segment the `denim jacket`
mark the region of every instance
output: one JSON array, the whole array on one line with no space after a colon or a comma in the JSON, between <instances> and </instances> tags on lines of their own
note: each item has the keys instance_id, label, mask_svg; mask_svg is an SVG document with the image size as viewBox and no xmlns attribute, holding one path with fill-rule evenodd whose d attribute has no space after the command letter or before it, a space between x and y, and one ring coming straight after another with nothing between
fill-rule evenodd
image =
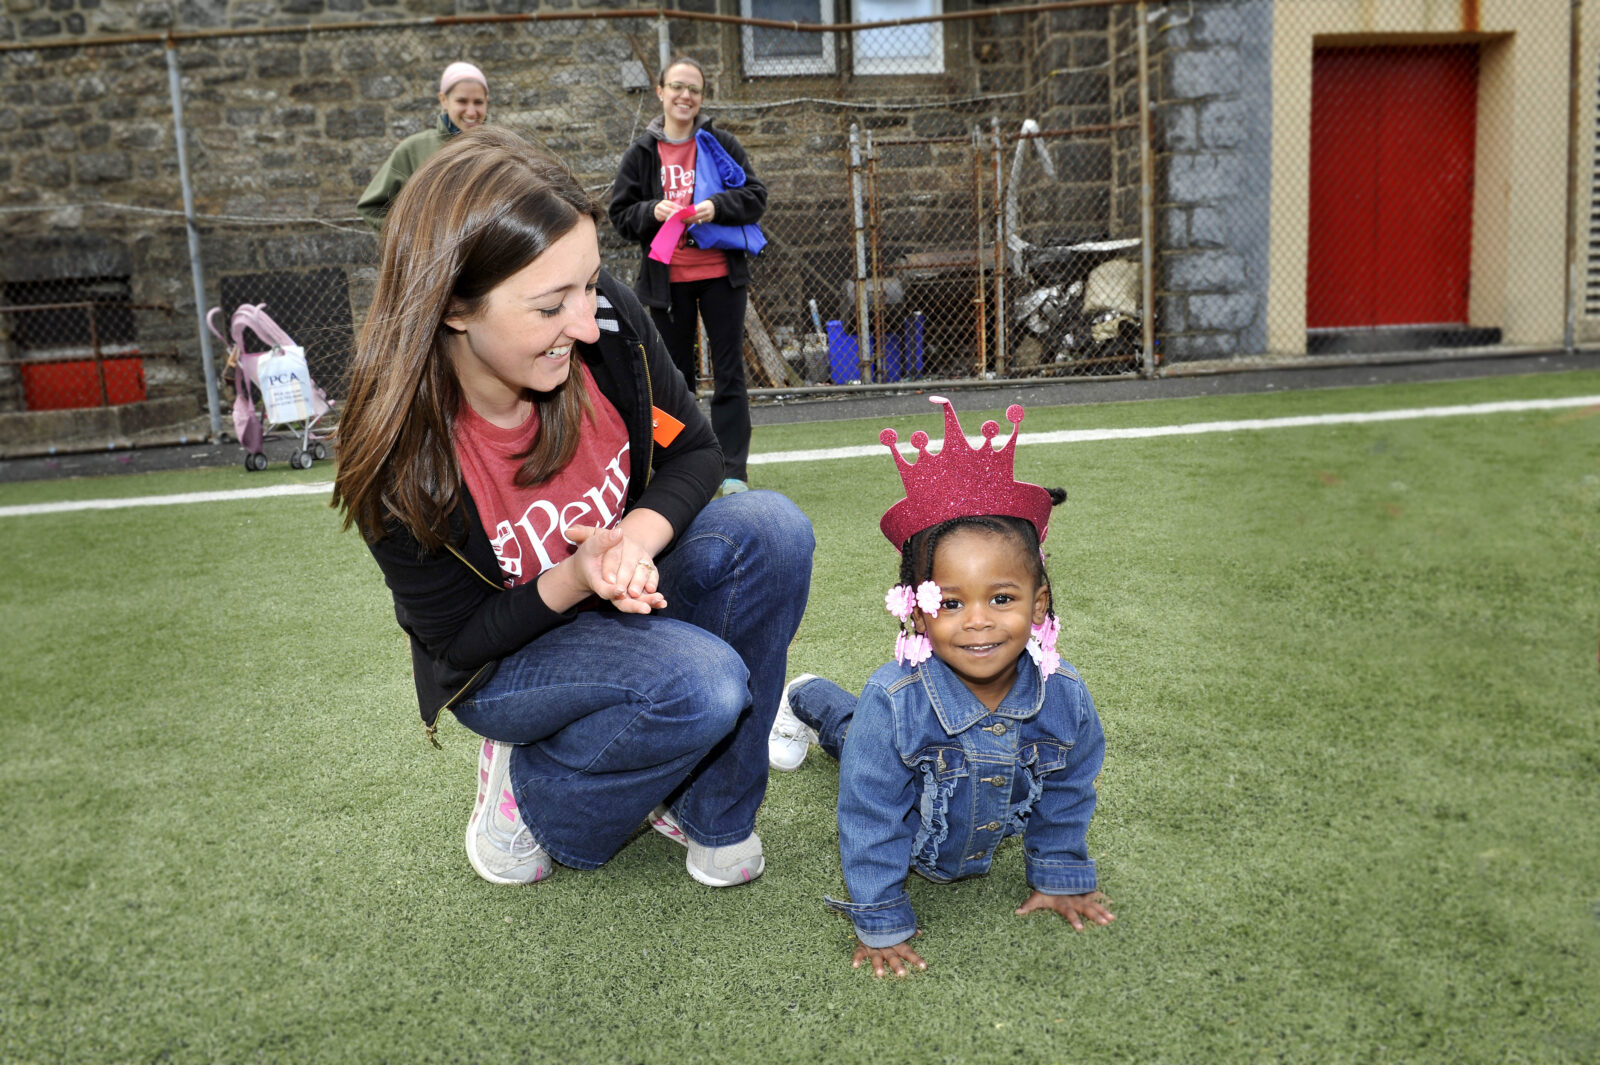
<instances>
[{"instance_id":1,"label":"denim jacket","mask_svg":"<svg viewBox=\"0 0 1600 1065\"><path fill-rule=\"evenodd\" d=\"M838 822L843 872L852 902L827 899L829 905L850 914L861 942L872 947L888 947L912 937L918 927L904 882L909 870L939 883L987 873L999 841L1020 832L1024 837L1026 879L1031 888L1047 894L1082 894L1097 888L1096 869L1086 850L1086 832L1097 799L1094 784L1104 757L1104 735L1089 692L1075 671L1065 662L1043 683L1037 666L1024 654L1013 687L996 710L990 712L936 656L915 667L887 663L873 674L859 700L842 747Z\"/></svg>"}]
</instances>

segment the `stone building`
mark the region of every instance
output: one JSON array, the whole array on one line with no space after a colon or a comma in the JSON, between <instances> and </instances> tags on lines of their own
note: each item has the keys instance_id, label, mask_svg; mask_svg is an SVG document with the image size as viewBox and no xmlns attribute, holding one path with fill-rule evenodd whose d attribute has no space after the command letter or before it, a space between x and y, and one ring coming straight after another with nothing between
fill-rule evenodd
<instances>
[{"instance_id":1,"label":"stone building","mask_svg":"<svg viewBox=\"0 0 1600 1065\"><path fill-rule=\"evenodd\" d=\"M1095 5L933 0L680 0L668 19L635 0L6 0L0 16L0 275L6 307L53 305L59 310L0 314L0 419L10 440L48 361L72 362L91 342L141 368L147 420L202 408L205 390L170 87L176 70L207 306L259 302L309 351L317 379L334 393L371 289L377 242L354 216L353 199L398 139L433 122L436 72L455 58L471 58L491 77L491 118L544 141L603 197L618 156L658 107L649 86L664 50L693 55L708 71L707 113L740 137L772 195L753 297L757 318L784 352L825 318L856 332L854 282L863 269L875 301L866 332L892 334L920 314L917 360L898 369L925 377L1125 371L1138 362L1084 359L1085 310L1059 311L1106 258L1137 261L1148 221L1158 363L1291 355L1376 344L1498 341L1524 347L1560 343L1571 299L1566 248L1581 179L1567 186L1569 7L1490 0L1448 6L1421 0L1203 0ZM1443 262L1408 259L1404 249L1449 242L1374 223L1359 251L1328 244L1328 202L1350 200L1339 163L1366 150L1359 134L1315 163L1320 128L1353 108L1322 89L1341 56L1358 55L1397 78L1442 47L1471 79L1455 123L1475 136L1456 150L1470 174L1380 174L1374 201L1438 182L1468 219ZM1445 320L1396 323L1414 308L1330 310L1326 295L1364 286L1384 297L1437 274ZM794 32L719 20L796 8L822 21L942 13L945 21L862 31ZM1143 10L1153 185L1147 209L1140 182L1140 14ZM615 273L631 278L638 253L604 232L604 256ZM1425 91L1406 104L1425 123L1438 103ZM850 131L871 160L851 174ZM103 434L104 411L74 415Z\"/></svg>"}]
</instances>

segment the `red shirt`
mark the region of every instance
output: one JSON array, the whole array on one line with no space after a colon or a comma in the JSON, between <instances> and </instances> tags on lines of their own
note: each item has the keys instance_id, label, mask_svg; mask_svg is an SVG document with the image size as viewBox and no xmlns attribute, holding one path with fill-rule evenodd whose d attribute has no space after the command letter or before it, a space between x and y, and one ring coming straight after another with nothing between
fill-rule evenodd
<instances>
[{"instance_id":1,"label":"red shirt","mask_svg":"<svg viewBox=\"0 0 1600 1065\"><path fill-rule=\"evenodd\" d=\"M697 149L696 141L692 137L686 141L676 143L661 139L657 143L661 164L661 176L665 199L672 203L693 206ZM727 257L723 251L686 246L687 235L680 241L669 265L669 283L695 281L728 275Z\"/></svg>"},{"instance_id":2,"label":"red shirt","mask_svg":"<svg viewBox=\"0 0 1600 1065\"><path fill-rule=\"evenodd\" d=\"M574 524L612 528L620 521L629 483L629 442L622 418L596 386L586 366L574 359L594 408L594 418L583 420L579 448L569 463L545 482L528 488L517 487L514 478L522 463L516 456L527 451L539 429L539 417L536 408L522 425L507 430L491 424L463 402L454 426L454 444L466 486L476 504L480 520L493 545L507 587L529 582L576 551L576 545L565 538L565 529Z\"/></svg>"}]
</instances>

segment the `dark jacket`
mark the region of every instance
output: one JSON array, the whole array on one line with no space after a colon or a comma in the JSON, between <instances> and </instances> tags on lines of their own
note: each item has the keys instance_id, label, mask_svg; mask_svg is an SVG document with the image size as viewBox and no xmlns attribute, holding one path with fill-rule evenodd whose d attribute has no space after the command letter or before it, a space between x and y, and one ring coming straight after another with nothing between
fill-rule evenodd
<instances>
[{"instance_id":1,"label":"dark jacket","mask_svg":"<svg viewBox=\"0 0 1600 1065\"><path fill-rule=\"evenodd\" d=\"M414 676L422 719L431 734L440 712L466 697L491 678L500 659L515 652L542 633L570 621L576 612L555 612L544 603L533 580L506 590L492 546L465 485L460 487L461 504L450 516L450 547L425 553L408 530L392 521L385 537L369 546L394 598L397 621L410 638ZM715 437L635 296L604 270L599 282L601 336L595 345L579 344L576 350L590 370L601 393L616 407L629 433L630 479L625 510L642 506L660 513L680 534L712 496L722 477L722 457ZM658 407L685 424L668 447L653 444L651 407Z\"/></svg>"},{"instance_id":2,"label":"dark jacket","mask_svg":"<svg viewBox=\"0 0 1600 1065\"><path fill-rule=\"evenodd\" d=\"M612 188L608 214L617 233L641 246L641 266L633 289L645 304L666 310L670 305L668 265L649 258L649 244L663 224L654 217L655 204L664 198L658 143L663 137L663 118L658 115L623 155ZM715 221L730 225L759 223L765 209L768 192L753 170L744 149L733 135L714 127L707 118L698 115L696 129L707 129L745 171L745 185L720 192L710 197L716 212ZM748 286L750 275L748 259L743 251L728 250L729 284L734 287Z\"/></svg>"}]
</instances>

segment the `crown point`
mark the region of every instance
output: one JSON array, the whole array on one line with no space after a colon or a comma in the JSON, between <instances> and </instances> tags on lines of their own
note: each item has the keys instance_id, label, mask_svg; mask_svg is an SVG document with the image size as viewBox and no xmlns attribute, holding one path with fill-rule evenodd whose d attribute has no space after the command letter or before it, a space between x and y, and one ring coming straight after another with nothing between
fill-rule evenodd
<instances>
[{"instance_id":1,"label":"crown point","mask_svg":"<svg viewBox=\"0 0 1600 1065\"><path fill-rule=\"evenodd\" d=\"M929 441L929 435L924 431L918 430L911 436L911 443L919 452L925 451Z\"/></svg>"},{"instance_id":2,"label":"crown point","mask_svg":"<svg viewBox=\"0 0 1600 1065\"><path fill-rule=\"evenodd\" d=\"M898 438L896 430L892 428L885 428L880 433L879 439L881 443L892 448L896 447Z\"/></svg>"},{"instance_id":3,"label":"crown point","mask_svg":"<svg viewBox=\"0 0 1600 1065\"><path fill-rule=\"evenodd\" d=\"M983 423L980 431L984 438L991 443L999 431L999 426L997 422L990 420Z\"/></svg>"},{"instance_id":4,"label":"crown point","mask_svg":"<svg viewBox=\"0 0 1600 1065\"><path fill-rule=\"evenodd\" d=\"M1020 425L1024 417L1024 408L1018 404L1011 404L1006 411L1006 417L1009 422L1014 425Z\"/></svg>"}]
</instances>

